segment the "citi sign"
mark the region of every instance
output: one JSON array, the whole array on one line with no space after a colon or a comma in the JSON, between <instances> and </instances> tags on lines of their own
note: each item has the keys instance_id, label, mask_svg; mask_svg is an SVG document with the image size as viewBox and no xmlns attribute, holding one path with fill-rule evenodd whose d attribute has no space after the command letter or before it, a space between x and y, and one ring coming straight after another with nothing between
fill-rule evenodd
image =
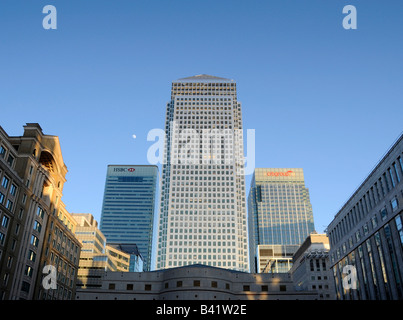
<instances>
[{"instance_id":1,"label":"citi sign","mask_svg":"<svg viewBox=\"0 0 403 320\"><path fill-rule=\"evenodd\" d=\"M135 168L114 168L114 170L112 171L117 172L134 172L135 170Z\"/></svg>"},{"instance_id":2,"label":"citi sign","mask_svg":"<svg viewBox=\"0 0 403 320\"><path fill-rule=\"evenodd\" d=\"M267 172L266 175L269 176L295 176L295 172L294 172L290 170L286 172Z\"/></svg>"}]
</instances>

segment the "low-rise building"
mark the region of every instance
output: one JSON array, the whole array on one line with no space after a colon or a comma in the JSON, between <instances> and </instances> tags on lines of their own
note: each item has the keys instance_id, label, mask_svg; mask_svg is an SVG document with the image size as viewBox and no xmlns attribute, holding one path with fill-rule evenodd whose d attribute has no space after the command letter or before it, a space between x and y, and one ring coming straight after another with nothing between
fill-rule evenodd
<instances>
[{"instance_id":1,"label":"low-rise building","mask_svg":"<svg viewBox=\"0 0 403 320\"><path fill-rule=\"evenodd\" d=\"M310 291L314 291L318 293L319 299L324 300L335 300L335 294L334 281L329 262L329 252L330 248L329 244L329 240L326 234L320 234L312 233L304 242L294 255L293 258L293 265L291 269L291 274L297 290Z\"/></svg>"},{"instance_id":2,"label":"low-rise building","mask_svg":"<svg viewBox=\"0 0 403 320\"><path fill-rule=\"evenodd\" d=\"M145 272L105 272L102 277L102 286L98 288L81 288L77 290L76 300L204 300L313 300L318 299L318 293L310 291L296 291L290 273L268 274L254 274L203 265L191 265L181 267Z\"/></svg>"}]
</instances>

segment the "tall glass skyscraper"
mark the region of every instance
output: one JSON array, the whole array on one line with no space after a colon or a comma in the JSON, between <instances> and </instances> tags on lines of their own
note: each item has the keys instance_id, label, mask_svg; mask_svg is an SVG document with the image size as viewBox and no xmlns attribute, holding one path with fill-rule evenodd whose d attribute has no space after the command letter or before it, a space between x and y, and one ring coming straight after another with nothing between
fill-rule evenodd
<instances>
[{"instance_id":1,"label":"tall glass skyscraper","mask_svg":"<svg viewBox=\"0 0 403 320\"><path fill-rule=\"evenodd\" d=\"M284 268L276 269L276 263L280 265L280 261L270 258L270 254L284 257L282 263L286 264L285 269L291 267L290 262L293 254L296 250L314 230L313 214L309 196L309 191L305 186L303 171L302 169L289 168L285 169L273 168L256 168L252 180L248 200L249 239L251 272L260 272L269 266L277 271L285 271ZM264 261L261 256L266 256ZM261 245L262 250L258 250Z\"/></svg>"},{"instance_id":2,"label":"tall glass skyscraper","mask_svg":"<svg viewBox=\"0 0 403 320\"><path fill-rule=\"evenodd\" d=\"M172 83L171 99L166 108L166 134L162 179L157 256L157 269L196 264L202 264L244 271L249 271L248 260L247 221L245 193L241 106L237 99L235 81L208 75L198 75L177 80Z\"/></svg>"},{"instance_id":3,"label":"tall glass skyscraper","mask_svg":"<svg viewBox=\"0 0 403 320\"><path fill-rule=\"evenodd\" d=\"M153 227L156 194L156 190L158 179L158 167L153 165L109 165L107 171L103 203L100 229L105 236L107 243L118 245L136 245L143 258L143 266L145 271L149 271L151 266Z\"/></svg>"}]
</instances>

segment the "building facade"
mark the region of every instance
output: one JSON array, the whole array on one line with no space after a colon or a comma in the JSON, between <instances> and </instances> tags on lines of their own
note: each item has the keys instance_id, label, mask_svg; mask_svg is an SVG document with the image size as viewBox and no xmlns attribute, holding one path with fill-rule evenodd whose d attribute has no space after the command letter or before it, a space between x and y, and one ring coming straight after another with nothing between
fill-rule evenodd
<instances>
[{"instance_id":1,"label":"building facade","mask_svg":"<svg viewBox=\"0 0 403 320\"><path fill-rule=\"evenodd\" d=\"M167 105L165 130L166 134L164 156L162 167L162 180L156 268L160 269L195 264L201 264L245 271L249 269L248 263L247 220L245 194L241 104L237 100L236 83L232 80L206 75L199 75L181 79L172 82L171 99Z\"/></svg>"},{"instance_id":2,"label":"building facade","mask_svg":"<svg viewBox=\"0 0 403 320\"><path fill-rule=\"evenodd\" d=\"M257 265L256 273L285 273L289 272L293 264L293 257L294 253L299 249L299 245L258 245L256 249L256 256L255 260L259 262Z\"/></svg>"},{"instance_id":3,"label":"building facade","mask_svg":"<svg viewBox=\"0 0 403 320\"><path fill-rule=\"evenodd\" d=\"M101 288L90 288L77 290L76 300L211 300L318 300L318 293L306 291L296 291L291 276L287 274L253 274L226 269L201 265L188 266L140 273L105 272L103 276Z\"/></svg>"},{"instance_id":4,"label":"building facade","mask_svg":"<svg viewBox=\"0 0 403 320\"><path fill-rule=\"evenodd\" d=\"M130 264L130 255L125 252L107 244L106 239L102 232L99 230L97 221L94 218L92 214L84 213L71 214L77 223L75 234L82 246L77 279L77 287L82 288L100 287L102 274L106 271L117 271L128 272Z\"/></svg>"},{"instance_id":5,"label":"building facade","mask_svg":"<svg viewBox=\"0 0 403 320\"><path fill-rule=\"evenodd\" d=\"M336 286L337 299L355 299L368 300L403 299L403 289L402 285L403 275L403 231L402 227L403 211L403 134L397 140L364 181L344 205L327 228L327 232L330 242L330 260Z\"/></svg>"},{"instance_id":6,"label":"building facade","mask_svg":"<svg viewBox=\"0 0 403 320\"><path fill-rule=\"evenodd\" d=\"M262 270L271 270L267 267L269 259L273 267L276 263L282 263L291 267L292 260L292 256L303 242L314 230L314 226L312 206L310 202L309 191L305 186L303 170L298 168L256 168L252 178L248 201L249 250L250 256L251 272L262 272ZM263 246L264 254L260 253L259 246ZM264 257L265 260L259 261L257 256ZM270 257L268 249L274 255ZM264 246L271 246L272 250Z\"/></svg>"},{"instance_id":7,"label":"building facade","mask_svg":"<svg viewBox=\"0 0 403 320\"><path fill-rule=\"evenodd\" d=\"M143 259L143 266L144 270L151 270L153 227L156 195L158 180L158 167L153 165L134 165L130 166L122 165L108 165L101 219L101 224L100 229L105 236L108 243L127 245L136 245Z\"/></svg>"},{"instance_id":8,"label":"building facade","mask_svg":"<svg viewBox=\"0 0 403 320\"><path fill-rule=\"evenodd\" d=\"M319 234L311 233L293 256L293 264L290 272L296 286L296 290L311 291L317 292L320 300L334 300L336 296L332 271L330 267L329 252L330 249L329 240L326 234Z\"/></svg>"},{"instance_id":9,"label":"building facade","mask_svg":"<svg viewBox=\"0 0 403 320\"><path fill-rule=\"evenodd\" d=\"M0 176L1 181L0 196L0 213L1 217L0 240L0 298L7 300L58 299L75 299L75 287L80 249L80 245L74 235L74 223L66 210L61 199L67 168L63 160L58 136L44 135L38 123L27 123L24 127L24 136L10 136L0 127ZM43 290L42 280L47 274L43 272L45 265L51 265L56 271L56 289Z\"/></svg>"}]
</instances>

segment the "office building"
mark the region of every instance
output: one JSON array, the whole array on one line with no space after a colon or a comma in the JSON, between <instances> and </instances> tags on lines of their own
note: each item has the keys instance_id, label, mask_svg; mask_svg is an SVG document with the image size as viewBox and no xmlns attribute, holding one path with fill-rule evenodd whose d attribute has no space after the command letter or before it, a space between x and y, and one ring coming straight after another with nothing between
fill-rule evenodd
<instances>
[{"instance_id":1,"label":"office building","mask_svg":"<svg viewBox=\"0 0 403 320\"><path fill-rule=\"evenodd\" d=\"M314 229L313 214L308 189L305 185L303 170L298 168L256 168L252 178L248 201L248 211L249 243L251 272L275 272L269 270L276 268L276 264L283 264L278 270L288 270L292 265L292 257L298 248ZM259 262L258 257L264 257ZM261 251L258 246L263 246Z\"/></svg>"},{"instance_id":2,"label":"office building","mask_svg":"<svg viewBox=\"0 0 403 320\"><path fill-rule=\"evenodd\" d=\"M9 136L0 126L0 177L1 181L0 196L0 299L11 300L56 299L64 300L75 299L75 286L81 245L74 235L75 224L61 199L64 184L66 180L67 167L64 163L59 140L57 136L43 134L42 128L36 123L26 123L23 136ZM57 284L56 290L52 288L46 289L43 285L43 278L49 274L43 272L45 265L51 265L56 270L57 278L52 282Z\"/></svg>"},{"instance_id":3,"label":"office building","mask_svg":"<svg viewBox=\"0 0 403 320\"><path fill-rule=\"evenodd\" d=\"M374 168L339 211L327 228L327 232L330 242L330 261L335 281L337 299L372 300L403 299L403 229L402 225L403 213L403 135L401 135Z\"/></svg>"},{"instance_id":4,"label":"office building","mask_svg":"<svg viewBox=\"0 0 403 320\"><path fill-rule=\"evenodd\" d=\"M101 276L106 271L116 271L129 272L130 255L106 243L106 239L102 232L98 228L98 224L91 213L76 213L72 215L77 223L75 234L82 245L77 280L77 287L82 288L101 287Z\"/></svg>"},{"instance_id":5,"label":"office building","mask_svg":"<svg viewBox=\"0 0 403 320\"><path fill-rule=\"evenodd\" d=\"M200 264L244 271L249 270L247 237L243 147L241 105L237 100L236 81L207 75L198 75L177 80L172 83L171 97L166 110L166 134L162 178L157 256L156 264L159 269L196 264Z\"/></svg>"},{"instance_id":6,"label":"office building","mask_svg":"<svg viewBox=\"0 0 403 320\"><path fill-rule=\"evenodd\" d=\"M98 288L77 289L76 300L204 300L208 301L219 300L318 300L318 293L311 291L297 291L290 275L285 273L279 274L253 274L203 265L191 265L187 266L140 273L128 272L124 273L118 272L104 272L102 279L102 286Z\"/></svg>"},{"instance_id":7,"label":"office building","mask_svg":"<svg viewBox=\"0 0 403 320\"><path fill-rule=\"evenodd\" d=\"M259 268L254 272L261 273L285 273L289 272L293 264L293 257L294 253L299 249L299 245L258 245L256 249L256 255L255 260L259 262L256 266Z\"/></svg>"},{"instance_id":8,"label":"office building","mask_svg":"<svg viewBox=\"0 0 403 320\"><path fill-rule=\"evenodd\" d=\"M330 267L329 252L330 249L329 240L326 234L319 234L313 233L307 237L307 238L294 255L293 258L293 264L290 271L297 290L308 291L316 291L320 300L335 300L335 291L333 275Z\"/></svg>"},{"instance_id":9,"label":"office building","mask_svg":"<svg viewBox=\"0 0 403 320\"><path fill-rule=\"evenodd\" d=\"M158 179L158 167L153 165L108 165L101 219L101 224L100 229L105 236L108 244L137 246L143 260L143 266L144 270L150 270L151 264L154 213L156 205L156 194ZM138 256L134 255L131 257L135 258Z\"/></svg>"},{"instance_id":10,"label":"office building","mask_svg":"<svg viewBox=\"0 0 403 320\"><path fill-rule=\"evenodd\" d=\"M106 251L109 257L118 257L114 251L121 252L129 256L129 266L127 271L134 272L140 272L144 270L143 258L136 244L118 244L108 243L106 247ZM125 263L118 263L117 266L119 266L119 264L126 269ZM120 261L120 254L118 259Z\"/></svg>"}]
</instances>

